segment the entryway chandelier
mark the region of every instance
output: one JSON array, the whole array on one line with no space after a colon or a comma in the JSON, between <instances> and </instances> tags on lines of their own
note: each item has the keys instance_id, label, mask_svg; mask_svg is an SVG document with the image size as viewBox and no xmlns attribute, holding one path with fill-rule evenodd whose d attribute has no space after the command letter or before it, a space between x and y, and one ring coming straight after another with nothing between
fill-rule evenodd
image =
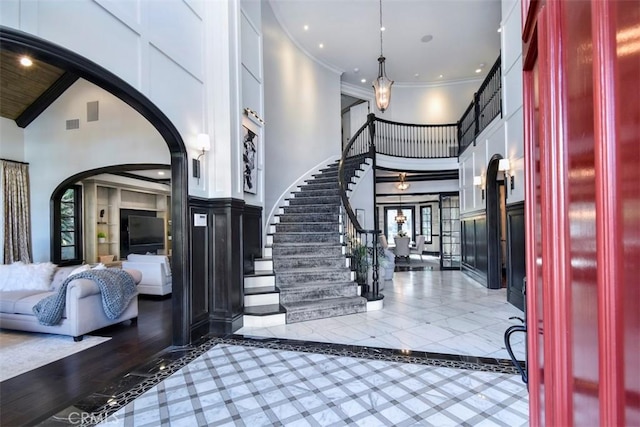
<instances>
[{"instance_id":1,"label":"entryway chandelier","mask_svg":"<svg viewBox=\"0 0 640 427\"><path fill-rule=\"evenodd\" d=\"M381 51L378 59L379 67L378 78L373 82L373 86L375 93L375 98L377 107L382 113L389 107L391 92L391 87L395 81L390 80L386 75L385 66L385 58L383 54L383 33L384 29L382 17L382 0L380 0L380 41Z\"/></svg>"},{"instance_id":2,"label":"entryway chandelier","mask_svg":"<svg viewBox=\"0 0 640 427\"><path fill-rule=\"evenodd\" d=\"M402 207L402 201L401 197L402 193L399 194L400 205L397 210L395 218L394 217L395 221L400 227L405 223L407 219L403 212ZM400 181L395 186L401 191L408 189L410 184L405 181L406 177L406 173L400 173L399 177Z\"/></svg>"}]
</instances>

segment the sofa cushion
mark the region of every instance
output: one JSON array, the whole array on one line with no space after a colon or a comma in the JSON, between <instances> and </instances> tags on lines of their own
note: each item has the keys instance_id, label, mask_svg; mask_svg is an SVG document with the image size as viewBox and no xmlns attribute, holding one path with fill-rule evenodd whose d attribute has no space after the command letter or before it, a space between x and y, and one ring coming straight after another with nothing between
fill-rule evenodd
<instances>
[{"instance_id":1,"label":"sofa cushion","mask_svg":"<svg viewBox=\"0 0 640 427\"><path fill-rule=\"evenodd\" d=\"M56 293L54 292L46 292L30 290L24 290L20 291L5 291L0 293L0 312L7 313L22 314L33 315L33 307L37 302L46 297ZM67 317L64 314L63 317Z\"/></svg>"},{"instance_id":2,"label":"sofa cushion","mask_svg":"<svg viewBox=\"0 0 640 427\"><path fill-rule=\"evenodd\" d=\"M51 290L58 290L60 286L64 281L72 272L78 268L77 264L76 266L72 266L58 267L55 272L51 281Z\"/></svg>"},{"instance_id":3,"label":"sofa cushion","mask_svg":"<svg viewBox=\"0 0 640 427\"><path fill-rule=\"evenodd\" d=\"M49 262L43 263L36 263L26 264L21 262L17 262L10 265L4 265L0 266L0 291L38 290L43 291L47 291L51 289L51 278L56 268L55 264Z\"/></svg>"}]
</instances>

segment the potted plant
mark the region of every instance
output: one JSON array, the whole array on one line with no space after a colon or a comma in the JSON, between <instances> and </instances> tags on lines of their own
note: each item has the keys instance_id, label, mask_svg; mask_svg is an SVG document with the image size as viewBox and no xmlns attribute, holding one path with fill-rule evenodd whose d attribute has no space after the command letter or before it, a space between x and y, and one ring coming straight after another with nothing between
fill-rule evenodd
<instances>
[{"instance_id":1,"label":"potted plant","mask_svg":"<svg viewBox=\"0 0 640 427\"><path fill-rule=\"evenodd\" d=\"M106 241L106 237L107 237L105 233L103 232L99 232L97 233L98 243L105 243Z\"/></svg>"}]
</instances>

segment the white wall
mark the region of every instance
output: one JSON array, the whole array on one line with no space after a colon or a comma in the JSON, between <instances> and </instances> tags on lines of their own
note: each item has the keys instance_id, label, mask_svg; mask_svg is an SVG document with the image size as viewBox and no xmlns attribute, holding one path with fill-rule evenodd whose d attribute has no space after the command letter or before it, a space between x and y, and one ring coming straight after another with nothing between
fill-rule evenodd
<instances>
[{"instance_id":1,"label":"white wall","mask_svg":"<svg viewBox=\"0 0 640 427\"><path fill-rule=\"evenodd\" d=\"M362 172L360 174L356 181L355 185L351 185L352 191L348 197L355 214L359 210L364 210L364 223L360 224L362 228L369 230L374 229L374 212L372 211L373 201L373 193L374 173L373 169L369 166Z\"/></svg>"},{"instance_id":2,"label":"white wall","mask_svg":"<svg viewBox=\"0 0 640 427\"><path fill-rule=\"evenodd\" d=\"M24 130L16 125L15 121L0 117L0 158L10 160L19 161L23 162L25 158L24 149Z\"/></svg>"},{"instance_id":3,"label":"white wall","mask_svg":"<svg viewBox=\"0 0 640 427\"><path fill-rule=\"evenodd\" d=\"M100 167L120 164L151 163L170 164L170 156L166 143L148 121L119 99L81 78L73 85L32 123L25 129L25 157L30 163L33 250L35 261L46 261L50 259L50 213L49 204L53 191L64 180L78 173ZM99 101L99 120L91 122L86 121L86 103L92 101ZM80 119L80 129L65 130L65 122L70 119Z\"/></svg>"},{"instance_id":4,"label":"white wall","mask_svg":"<svg viewBox=\"0 0 640 427\"><path fill-rule=\"evenodd\" d=\"M244 193L245 202L254 206L263 206L265 193L264 160L264 146L265 142L264 127L260 118L264 117L263 83L262 38L261 3L256 0L242 0L241 5L240 38L241 56L241 75L242 109L249 109L257 114L258 118L251 114L245 114L242 118L242 124L257 135L256 183L254 183L257 193L253 194L248 192Z\"/></svg>"},{"instance_id":5,"label":"white wall","mask_svg":"<svg viewBox=\"0 0 640 427\"><path fill-rule=\"evenodd\" d=\"M277 202L280 195L299 177L323 160L340 154L341 136L340 95L340 79L339 75L318 64L297 48L280 27L269 4L265 2L262 8L264 43L264 95L268 102L265 106L265 164L269 166L265 171L266 182L265 211L269 212Z\"/></svg>"},{"instance_id":6,"label":"white wall","mask_svg":"<svg viewBox=\"0 0 640 427\"><path fill-rule=\"evenodd\" d=\"M199 182L189 173L189 194L204 196L213 193L207 176L213 168L222 187L219 191L228 197L233 191L232 181L237 188L240 170L239 112L236 107L239 90L237 86L237 56L232 55L238 49L226 39L238 40L237 34L239 1L215 2L199 0L129 1L91 0L60 1L36 0L12 0L0 2L0 24L32 34L69 49L97 63L124 80L147 97L166 115L182 136L190 157L197 157L200 149L195 143L197 134L204 132L210 134L219 152L204 158L203 173L205 177ZM214 159L225 165L225 169L215 168ZM225 171L226 176L220 176L221 169ZM222 45L215 44L222 39Z\"/></svg>"},{"instance_id":7,"label":"white wall","mask_svg":"<svg viewBox=\"0 0 640 427\"><path fill-rule=\"evenodd\" d=\"M456 123L460 118L473 99L474 94L482 83L482 79L474 79L461 82L455 82L439 85L425 85L395 84L392 88L392 96L390 106L383 114L375 108L375 101L373 105L376 116L385 119L405 123L428 124L441 124Z\"/></svg>"},{"instance_id":8,"label":"white wall","mask_svg":"<svg viewBox=\"0 0 640 427\"><path fill-rule=\"evenodd\" d=\"M507 204L522 202L524 198L524 139L523 116L522 83L521 21L519 2L511 0L503 0L502 9L501 37L502 41L502 89L503 105L502 118L495 119L477 138L476 146L469 146L460 157L460 199L461 214L485 209L487 201L482 199L482 189L473 185L473 176L480 176L485 180L488 163L496 153L510 160L511 168L510 172L514 177L514 190L507 188ZM500 172L498 178L503 178Z\"/></svg>"}]
</instances>

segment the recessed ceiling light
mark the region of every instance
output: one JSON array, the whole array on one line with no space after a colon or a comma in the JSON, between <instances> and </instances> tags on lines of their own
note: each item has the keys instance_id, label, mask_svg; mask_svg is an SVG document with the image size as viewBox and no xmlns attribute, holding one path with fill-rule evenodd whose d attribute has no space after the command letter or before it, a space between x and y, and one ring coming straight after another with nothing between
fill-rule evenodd
<instances>
[{"instance_id":1,"label":"recessed ceiling light","mask_svg":"<svg viewBox=\"0 0 640 427\"><path fill-rule=\"evenodd\" d=\"M33 61L28 57L26 56L24 56L20 58L20 64L26 67L29 67L33 65Z\"/></svg>"},{"instance_id":2,"label":"recessed ceiling light","mask_svg":"<svg viewBox=\"0 0 640 427\"><path fill-rule=\"evenodd\" d=\"M164 171L158 171L158 175L162 176L166 174L165 173Z\"/></svg>"},{"instance_id":3,"label":"recessed ceiling light","mask_svg":"<svg viewBox=\"0 0 640 427\"><path fill-rule=\"evenodd\" d=\"M481 73L482 71L482 69L480 68L478 68L474 71L477 73Z\"/></svg>"},{"instance_id":4,"label":"recessed ceiling light","mask_svg":"<svg viewBox=\"0 0 640 427\"><path fill-rule=\"evenodd\" d=\"M497 31L499 33L501 33L501 28L498 28Z\"/></svg>"},{"instance_id":5,"label":"recessed ceiling light","mask_svg":"<svg viewBox=\"0 0 640 427\"><path fill-rule=\"evenodd\" d=\"M366 83L367 80L364 78L362 78L361 81L361 83Z\"/></svg>"},{"instance_id":6,"label":"recessed ceiling light","mask_svg":"<svg viewBox=\"0 0 640 427\"><path fill-rule=\"evenodd\" d=\"M425 43L430 42L433 38L433 36L428 34L429 35L424 35L421 39L421 41Z\"/></svg>"},{"instance_id":7,"label":"recessed ceiling light","mask_svg":"<svg viewBox=\"0 0 640 427\"><path fill-rule=\"evenodd\" d=\"M309 28L309 26L308 25L304 25L304 27L303 27L306 32Z\"/></svg>"},{"instance_id":8,"label":"recessed ceiling light","mask_svg":"<svg viewBox=\"0 0 640 427\"><path fill-rule=\"evenodd\" d=\"M416 78L420 77L419 76L419 73L415 73L414 76Z\"/></svg>"},{"instance_id":9,"label":"recessed ceiling light","mask_svg":"<svg viewBox=\"0 0 640 427\"><path fill-rule=\"evenodd\" d=\"M443 75L441 74L437 77L439 78L443 78Z\"/></svg>"},{"instance_id":10,"label":"recessed ceiling light","mask_svg":"<svg viewBox=\"0 0 640 427\"><path fill-rule=\"evenodd\" d=\"M359 73L360 69L359 71L359 67L358 69L357 67L353 69L354 73Z\"/></svg>"},{"instance_id":11,"label":"recessed ceiling light","mask_svg":"<svg viewBox=\"0 0 640 427\"><path fill-rule=\"evenodd\" d=\"M386 29L386 27L382 26L381 25L380 31L385 31Z\"/></svg>"},{"instance_id":12,"label":"recessed ceiling light","mask_svg":"<svg viewBox=\"0 0 640 427\"><path fill-rule=\"evenodd\" d=\"M324 44L322 43L321 43L319 44L319 48L322 48L320 49L324 48Z\"/></svg>"}]
</instances>

